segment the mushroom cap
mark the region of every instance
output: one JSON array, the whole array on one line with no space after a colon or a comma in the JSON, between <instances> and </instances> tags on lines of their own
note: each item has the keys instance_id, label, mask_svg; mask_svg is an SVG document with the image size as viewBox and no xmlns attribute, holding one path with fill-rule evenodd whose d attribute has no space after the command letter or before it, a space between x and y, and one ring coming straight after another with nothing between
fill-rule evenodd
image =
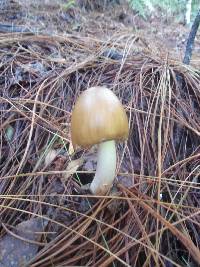
<instances>
[{"instance_id":1,"label":"mushroom cap","mask_svg":"<svg viewBox=\"0 0 200 267\"><path fill-rule=\"evenodd\" d=\"M99 87L92 87L84 91L80 96L77 101L75 105L72 113L71 126L71 134L73 147L76 148L77 146L81 147L86 148L104 141L111 140L124 140L128 138L129 127L128 126L128 119L125 111L121 103L117 97L109 88L103 87L97 86Z\"/></svg>"}]
</instances>

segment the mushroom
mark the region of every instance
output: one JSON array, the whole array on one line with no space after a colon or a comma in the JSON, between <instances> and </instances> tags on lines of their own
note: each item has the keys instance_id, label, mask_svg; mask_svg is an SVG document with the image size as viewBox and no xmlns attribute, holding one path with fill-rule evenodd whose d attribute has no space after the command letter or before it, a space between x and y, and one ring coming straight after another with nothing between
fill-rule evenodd
<instances>
[{"instance_id":1,"label":"mushroom","mask_svg":"<svg viewBox=\"0 0 200 267\"><path fill-rule=\"evenodd\" d=\"M76 149L77 146L84 148L88 148L95 144L98 144L97 168L95 176L89 188L92 194L99 195L105 195L112 186L115 177L116 165L116 150L115 141L124 140L128 138L129 129L128 124L128 119L125 111L121 103L115 94L109 88L97 86L98 87L92 87L84 91L80 96L75 104L72 114L71 125L71 134L73 147Z\"/></svg>"}]
</instances>

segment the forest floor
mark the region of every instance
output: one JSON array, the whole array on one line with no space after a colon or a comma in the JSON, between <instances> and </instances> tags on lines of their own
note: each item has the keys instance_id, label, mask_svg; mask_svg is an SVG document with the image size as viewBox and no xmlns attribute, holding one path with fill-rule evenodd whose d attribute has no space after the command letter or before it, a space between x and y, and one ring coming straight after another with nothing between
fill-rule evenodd
<instances>
[{"instance_id":1,"label":"forest floor","mask_svg":"<svg viewBox=\"0 0 200 267\"><path fill-rule=\"evenodd\" d=\"M191 62L189 66L182 64L186 43L190 28L184 25L178 16L168 17L160 11L144 19L126 4L116 4L100 10L86 9L73 5L67 5L65 0L1 0L0 5L0 203L0 267L38 266L45 267L84 266L173 267L200 266L200 196L199 192L200 140L200 78L199 74L200 58L200 32L196 35L195 45ZM70 130L71 112L78 95L87 88L98 85L108 86L120 99L128 116L130 133L127 143L117 144L118 161L114 186L107 196L94 196L81 186L92 181L96 167L96 148L73 151Z\"/></svg>"},{"instance_id":2,"label":"forest floor","mask_svg":"<svg viewBox=\"0 0 200 267\"><path fill-rule=\"evenodd\" d=\"M70 6L66 4L66 1L60 0L56 0L52 1L48 0L44 1L44 3L38 0L27 1L25 0L16 0L14 1L6 1L2 8L0 15L0 22L19 26L19 25L32 32L47 34L73 34L81 36L92 36L95 38L100 38L103 40L108 40L112 36L121 33L121 34L125 33L136 34L144 39L143 45L149 46L153 49L156 48L163 52L176 53L176 56L182 59L184 54L186 43L190 29L189 27L183 25L183 20L179 16L175 14L171 17L158 11L152 15L145 18L141 17L138 13L133 11L128 4L114 4L100 11L94 10L86 10L75 5ZM200 34L198 31L196 38L193 54L193 59L196 60L200 52Z\"/></svg>"}]
</instances>

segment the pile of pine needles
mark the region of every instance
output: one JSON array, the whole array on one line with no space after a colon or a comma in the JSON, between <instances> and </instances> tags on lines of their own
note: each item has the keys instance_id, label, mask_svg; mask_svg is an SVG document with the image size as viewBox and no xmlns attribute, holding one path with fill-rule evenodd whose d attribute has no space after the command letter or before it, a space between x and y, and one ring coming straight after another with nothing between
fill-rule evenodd
<instances>
[{"instance_id":1,"label":"pile of pine needles","mask_svg":"<svg viewBox=\"0 0 200 267\"><path fill-rule=\"evenodd\" d=\"M34 217L40 217L47 221L37 254L30 262L28 266L155 266L197 266L200 262L200 187L200 76L198 71L166 55L153 54L150 50L140 48L140 40L137 36L117 36L105 42L96 39L71 36L45 36L26 34L0 35L0 186L0 203L1 237L6 233L4 225L9 227ZM128 142L118 145L118 163L115 190L106 196L98 197L83 193L81 185L92 179L95 169L86 170L80 160L89 155L90 151L72 151L70 135L70 119L72 107L80 93L87 87L103 85L113 90L121 100L129 117L130 133ZM69 163L78 162L78 169Z\"/></svg>"}]
</instances>

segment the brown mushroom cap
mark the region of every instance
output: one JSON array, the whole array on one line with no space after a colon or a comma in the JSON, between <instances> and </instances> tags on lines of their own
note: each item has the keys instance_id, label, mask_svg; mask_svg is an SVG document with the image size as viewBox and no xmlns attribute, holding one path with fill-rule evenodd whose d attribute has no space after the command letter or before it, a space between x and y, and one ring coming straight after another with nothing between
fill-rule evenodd
<instances>
[{"instance_id":1,"label":"brown mushroom cap","mask_svg":"<svg viewBox=\"0 0 200 267\"><path fill-rule=\"evenodd\" d=\"M78 146L86 148L104 141L111 140L123 140L127 139L129 130L127 116L123 107L116 95L109 89L105 87L91 87L83 92L78 99L75 105L72 113L71 126L71 131L72 143L74 147Z\"/></svg>"}]
</instances>

